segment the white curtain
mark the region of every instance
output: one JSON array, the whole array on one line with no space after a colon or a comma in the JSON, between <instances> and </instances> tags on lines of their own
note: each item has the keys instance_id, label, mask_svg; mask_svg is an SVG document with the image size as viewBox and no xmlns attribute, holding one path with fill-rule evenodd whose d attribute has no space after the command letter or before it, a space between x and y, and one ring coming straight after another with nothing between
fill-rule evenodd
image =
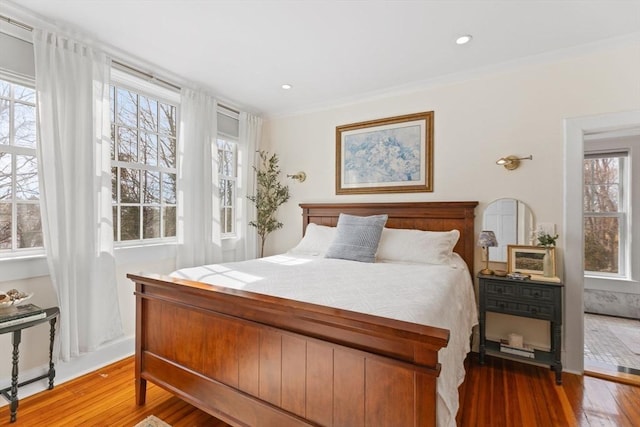
<instances>
[{"instance_id":1,"label":"white curtain","mask_svg":"<svg viewBox=\"0 0 640 427\"><path fill-rule=\"evenodd\" d=\"M189 89L183 88L181 92L181 123L180 134L181 154L179 158L177 187L178 191L178 247L176 265L180 268L209 264L222 261L218 169L217 142L217 101L206 94Z\"/></svg>"},{"instance_id":2,"label":"white curtain","mask_svg":"<svg viewBox=\"0 0 640 427\"><path fill-rule=\"evenodd\" d=\"M239 183L242 197L238 197L239 215L240 220L238 226L239 235L242 237L243 249L240 254L244 260L257 258L258 254L258 240L256 228L249 226L249 222L256 219L256 206L246 198L246 196L255 194L256 179L253 167L256 163L256 152L259 148L262 131L262 118L241 111L239 119L239 142L241 153L239 161Z\"/></svg>"},{"instance_id":3,"label":"white curtain","mask_svg":"<svg viewBox=\"0 0 640 427\"><path fill-rule=\"evenodd\" d=\"M57 294L60 311L60 356L65 361L82 353L95 350L102 344L123 334L118 300L113 251L113 238L111 196L109 99L110 61L105 54L75 41L50 32L33 30L36 74L39 177L44 240L51 277Z\"/></svg>"}]
</instances>

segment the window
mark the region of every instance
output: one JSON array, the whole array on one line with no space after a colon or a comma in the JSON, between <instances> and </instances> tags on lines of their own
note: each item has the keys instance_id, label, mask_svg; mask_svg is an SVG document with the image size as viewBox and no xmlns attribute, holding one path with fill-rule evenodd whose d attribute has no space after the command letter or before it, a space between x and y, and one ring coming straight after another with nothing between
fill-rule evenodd
<instances>
[{"instance_id":1,"label":"window","mask_svg":"<svg viewBox=\"0 0 640 427\"><path fill-rule=\"evenodd\" d=\"M627 277L626 260L629 245L627 228L629 200L627 185L628 167L628 152L617 152L615 153L597 153L585 155L584 166L584 213L585 271L589 274Z\"/></svg>"},{"instance_id":2,"label":"window","mask_svg":"<svg viewBox=\"0 0 640 427\"><path fill-rule=\"evenodd\" d=\"M225 137L219 135L217 140L220 195L220 212L221 232L223 237L228 237L235 234L235 217L236 219L235 199L237 184L236 180L237 174L237 143Z\"/></svg>"},{"instance_id":3,"label":"window","mask_svg":"<svg viewBox=\"0 0 640 427\"><path fill-rule=\"evenodd\" d=\"M176 238L176 161L177 107L170 103L115 84L111 89L111 139L114 242L146 241L153 239Z\"/></svg>"},{"instance_id":4,"label":"window","mask_svg":"<svg viewBox=\"0 0 640 427\"><path fill-rule=\"evenodd\" d=\"M0 78L0 254L15 254L21 252L41 251L43 247L42 229L39 202L39 189L36 154L36 124L35 89Z\"/></svg>"}]
</instances>

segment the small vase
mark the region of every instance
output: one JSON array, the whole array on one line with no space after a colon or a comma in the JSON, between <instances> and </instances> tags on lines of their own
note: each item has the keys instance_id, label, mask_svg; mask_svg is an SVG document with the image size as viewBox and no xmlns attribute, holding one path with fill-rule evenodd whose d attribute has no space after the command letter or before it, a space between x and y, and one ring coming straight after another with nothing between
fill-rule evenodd
<instances>
[{"instance_id":1,"label":"small vase","mask_svg":"<svg viewBox=\"0 0 640 427\"><path fill-rule=\"evenodd\" d=\"M553 277L553 266L552 259L549 246L545 248L545 253L543 259L543 276L546 277Z\"/></svg>"}]
</instances>

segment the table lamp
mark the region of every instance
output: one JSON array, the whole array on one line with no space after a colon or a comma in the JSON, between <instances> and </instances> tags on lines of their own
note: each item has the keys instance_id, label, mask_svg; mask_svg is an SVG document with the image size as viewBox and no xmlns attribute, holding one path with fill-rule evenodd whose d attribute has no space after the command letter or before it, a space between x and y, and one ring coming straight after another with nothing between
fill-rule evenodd
<instances>
[{"instance_id":1,"label":"table lamp","mask_svg":"<svg viewBox=\"0 0 640 427\"><path fill-rule=\"evenodd\" d=\"M488 267L489 261L489 247L494 247L499 246L495 235L493 231L484 230L480 232L477 245L482 247L485 252L485 268L480 271L480 274L488 275L492 275L494 272Z\"/></svg>"}]
</instances>

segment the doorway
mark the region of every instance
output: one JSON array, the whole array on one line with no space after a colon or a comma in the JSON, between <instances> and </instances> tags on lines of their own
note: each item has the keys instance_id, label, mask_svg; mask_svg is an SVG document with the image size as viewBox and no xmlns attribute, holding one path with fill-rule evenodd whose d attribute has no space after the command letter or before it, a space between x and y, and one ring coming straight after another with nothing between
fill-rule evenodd
<instances>
[{"instance_id":1,"label":"doorway","mask_svg":"<svg viewBox=\"0 0 640 427\"><path fill-rule=\"evenodd\" d=\"M640 246L637 241L640 233L632 227L632 216L635 210L640 210L640 194L630 183L640 182L640 130L632 128L600 132L584 135L583 186L584 197L583 214L584 255L585 371L618 373L640 376L640 286L637 282Z\"/></svg>"},{"instance_id":2,"label":"doorway","mask_svg":"<svg viewBox=\"0 0 640 427\"><path fill-rule=\"evenodd\" d=\"M585 310L584 237L583 222L575 220L583 217L583 193L575 190L583 181L585 135L596 135L616 131L632 132L640 136L640 110L620 113L565 119L565 169L564 192L564 249L565 317L564 332L565 342L564 364L569 371L584 373L585 337ZM624 281L640 295L639 271L631 272L631 279ZM638 220L634 217L632 222L638 224ZM637 195L634 199L640 200ZM640 255L637 251L636 256Z\"/></svg>"}]
</instances>

